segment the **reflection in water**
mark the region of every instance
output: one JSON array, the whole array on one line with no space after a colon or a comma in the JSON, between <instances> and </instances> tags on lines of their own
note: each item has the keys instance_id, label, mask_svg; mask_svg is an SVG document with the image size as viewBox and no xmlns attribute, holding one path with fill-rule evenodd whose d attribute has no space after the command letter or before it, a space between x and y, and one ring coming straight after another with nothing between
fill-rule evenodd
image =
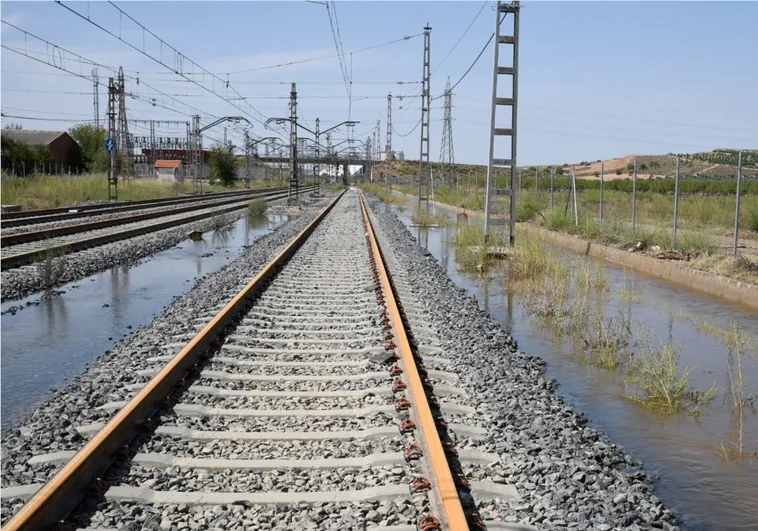
<instances>
[{"instance_id":1,"label":"reflection in water","mask_svg":"<svg viewBox=\"0 0 758 531\"><path fill-rule=\"evenodd\" d=\"M663 341L668 338L682 348L681 365L697 366L690 375L692 388L705 391L724 375L720 397L703 409L697 418L684 414L665 417L637 406L623 397L622 372L584 365L578 362L573 345L554 341L552 330L542 328L524 314L519 293L500 287L499 279L483 280L460 273L455 262L455 250L440 229L428 229L422 236L420 231L410 228L422 247L428 249L456 284L475 296L483 309L517 339L520 350L544 358L548 364L548 375L562 383L558 391L574 410L586 414L593 425L644 463L647 470L661 477L655 488L665 503L681 517L687 528L692 530L721 529L755 531L758 512L758 459L722 462L714 452L719 444L735 440L731 402L723 402L724 389L728 387L729 375L727 363L731 363L736 374L736 360L728 360L723 346L714 338L699 334L692 323L675 319L672 309L695 316L722 330L727 330L734 319L751 337L758 338L758 315L744 308L638 274L604 262L595 261L582 255L573 255L576 264L583 260L601 264L614 295L605 301L607 315L614 315L620 310L631 320L643 322L653 335ZM749 411L745 426L745 444L752 444L750 451L758 450L758 417ZM758 362L743 358L743 375L754 390L758 384ZM410 214L393 209L406 226L410 227ZM617 296L622 289L628 292L626 298Z\"/></svg>"},{"instance_id":2,"label":"reflection in water","mask_svg":"<svg viewBox=\"0 0 758 531\"><path fill-rule=\"evenodd\" d=\"M80 287L47 299L36 295L3 304L3 308L39 302L26 307L15 315L6 314L2 316L0 404L3 430L31 411L35 403L43 399L51 388L60 388L71 378L81 373L85 366L130 331L129 326L136 328L147 323L177 296L186 293L192 285L192 281L225 266L242 251L246 241L250 243L286 221L287 216L277 215L250 221L240 220L221 235L212 234L197 242L186 240L178 246L159 253L133 266L122 265L73 283Z\"/></svg>"}]
</instances>

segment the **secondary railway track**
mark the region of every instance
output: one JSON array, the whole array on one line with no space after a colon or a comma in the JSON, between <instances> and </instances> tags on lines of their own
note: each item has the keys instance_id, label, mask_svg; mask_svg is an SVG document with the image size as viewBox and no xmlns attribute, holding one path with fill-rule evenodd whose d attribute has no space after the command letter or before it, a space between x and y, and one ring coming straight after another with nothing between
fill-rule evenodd
<instances>
[{"instance_id":1,"label":"secondary railway track","mask_svg":"<svg viewBox=\"0 0 758 531\"><path fill-rule=\"evenodd\" d=\"M393 278L375 236L370 215L361 199L350 192L337 198L218 312L194 322L196 332L178 337L138 372L138 381L119 390L117 400L101 407L114 413L106 425L75 426L89 440L79 451L35 455L29 463L48 470L48 482L3 488L3 498L29 500L3 528L9 530L43 529L66 518L76 527L93 522L104 528L143 528L158 522L145 522L145 514L158 514L161 529L200 529L214 526L245 529L381 529L388 531L484 529L473 500L513 497L512 487L487 481L466 482L463 465L486 466L499 456L455 447L454 441L483 436L483 430L465 423L474 410L466 405L433 330L428 328L402 277ZM528 529L501 522L485 522L491 529Z\"/></svg>"},{"instance_id":2,"label":"secondary railway track","mask_svg":"<svg viewBox=\"0 0 758 531\"><path fill-rule=\"evenodd\" d=\"M171 206L201 201L210 201L248 195L258 190L242 190L236 191L177 197L89 205L74 207L66 207L3 213L1 217L3 229L33 225L66 220L70 220L130 211ZM271 191L286 190L288 187L272 187L263 189Z\"/></svg>"},{"instance_id":3,"label":"secondary railway track","mask_svg":"<svg viewBox=\"0 0 758 531\"><path fill-rule=\"evenodd\" d=\"M2 256L0 260L0 269L4 271L30 264L50 256L56 257L85 249L184 224L235 211L246 207L251 199L264 198L271 200L281 199L287 196L286 188L253 192L232 198L217 199L209 204L204 202L167 210L163 210L99 221L0 237ZM302 189L302 193L309 191L312 187Z\"/></svg>"}]
</instances>

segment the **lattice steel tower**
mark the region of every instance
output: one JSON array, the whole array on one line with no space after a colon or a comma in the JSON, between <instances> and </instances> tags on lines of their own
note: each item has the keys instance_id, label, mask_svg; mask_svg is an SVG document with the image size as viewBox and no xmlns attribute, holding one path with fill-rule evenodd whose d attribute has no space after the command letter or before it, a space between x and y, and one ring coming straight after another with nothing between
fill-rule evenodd
<instances>
[{"instance_id":1,"label":"lattice steel tower","mask_svg":"<svg viewBox=\"0 0 758 531\"><path fill-rule=\"evenodd\" d=\"M117 88L119 92L119 102L117 140L116 142L120 160L119 160L121 171L127 173L131 173L133 160L133 143L129 134L126 107L125 90L125 83L124 79L123 68L120 67L118 77Z\"/></svg>"},{"instance_id":2,"label":"lattice steel tower","mask_svg":"<svg viewBox=\"0 0 758 531\"><path fill-rule=\"evenodd\" d=\"M424 47L421 104L421 121L419 169L418 192L418 207L420 210L422 201L425 203L427 212L429 207L430 184L429 143L430 101L431 103L430 90L430 33L432 28L427 25L424 28Z\"/></svg>"},{"instance_id":3,"label":"lattice steel tower","mask_svg":"<svg viewBox=\"0 0 758 531\"><path fill-rule=\"evenodd\" d=\"M440 178L443 185L446 181L450 185L457 181L455 165L453 137L452 130L452 94L450 78L448 77L444 94L444 112L442 138L440 156Z\"/></svg>"}]
</instances>

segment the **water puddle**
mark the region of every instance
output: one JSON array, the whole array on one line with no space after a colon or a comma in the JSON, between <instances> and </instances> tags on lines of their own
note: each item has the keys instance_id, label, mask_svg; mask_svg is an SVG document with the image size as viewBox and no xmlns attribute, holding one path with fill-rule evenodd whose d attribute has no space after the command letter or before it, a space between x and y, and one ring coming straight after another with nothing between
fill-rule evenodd
<instances>
[{"instance_id":1,"label":"water puddle","mask_svg":"<svg viewBox=\"0 0 758 531\"><path fill-rule=\"evenodd\" d=\"M575 411L585 413L592 424L644 464L648 473L660 476L655 489L665 503L681 517L688 529L701 529L758 530L758 458L747 456L737 460L722 460L717 452L720 443L727 447L735 440L731 402L724 402L725 391L729 386L728 360L725 347L714 337L700 333L692 322L681 318L681 314L690 315L721 330L728 330L732 321L742 326L749 337L758 339L758 313L594 259L571 253L571 261L597 264L603 270L613 295L623 288L636 294L633 298L605 297L605 315L615 315L620 311L632 321L644 323L652 333L654 342L671 342L681 348L680 365L697 365L690 375L691 387L704 391L716 385L716 399L701 408L699 416L679 413L667 416L641 407L623 396L623 369L609 369L581 363L571 342L556 339L555 332L542 326L525 311L526 296L507 288L500 278L485 280L459 271L455 249L450 242L456 227L428 228L411 227L412 208L391 206L422 246L434 256L455 283L477 298L479 305L516 338L521 351L540 356L548 362L548 375L562 383L557 391ZM745 453L758 452L758 416L748 407L744 427ZM741 359L743 375L751 392L758 390L758 362L755 351L751 357ZM455 225L455 214L439 207L436 212L447 214Z\"/></svg>"},{"instance_id":2,"label":"water puddle","mask_svg":"<svg viewBox=\"0 0 758 531\"><path fill-rule=\"evenodd\" d=\"M59 388L84 370L85 366L136 328L148 323L168 304L191 289L196 279L218 270L239 256L245 247L261 236L270 232L286 221L287 215L268 215L251 218L246 216L226 228L205 233L200 241L185 240L177 246L149 257L134 266L122 265L63 286L65 293L42 299L38 293L20 301L10 301L2 305L3 312L14 306L25 307L14 315L7 313L2 316L1 399L2 427L3 431L28 413L52 390Z\"/></svg>"}]
</instances>

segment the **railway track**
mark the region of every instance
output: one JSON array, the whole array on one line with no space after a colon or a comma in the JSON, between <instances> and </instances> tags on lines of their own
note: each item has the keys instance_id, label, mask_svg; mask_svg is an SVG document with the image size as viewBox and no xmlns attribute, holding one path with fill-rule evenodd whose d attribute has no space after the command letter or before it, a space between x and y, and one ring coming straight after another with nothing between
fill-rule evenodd
<instances>
[{"instance_id":1,"label":"railway track","mask_svg":"<svg viewBox=\"0 0 758 531\"><path fill-rule=\"evenodd\" d=\"M202 203L168 210L164 210L100 221L25 233L16 234L0 238L2 254L0 258L0 269L4 271L33 263L44 259L49 256L57 257L85 249L180 225L239 210L246 207L251 199L262 197L271 200L281 199L287 196L286 188L254 192L230 199L226 198L214 201L210 204ZM301 193L307 193L312 187L302 188Z\"/></svg>"},{"instance_id":2,"label":"railway track","mask_svg":"<svg viewBox=\"0 0 758 531\"><path fill-rule=\"evenodd\" d=\"M465 439L483 437L485 430L465 423L474 410L468 406L433 331L425 321L405 280L389 271L394 258L382 254L363 200L350 192L337 198L270 263L217 312L195 321L193 332L178 337L137 371L135 383L122 388L102 409L114 414L107 423L75 427L88 440L80 451L35 455L30 462L48 482L3 488L3 498L29 500L3 528L9 530L41 529L65 518L73 527L192 529L381 529L388 531L490 529L530 529L505 522L481 522L475 501L512 498L516 491L500 482L482 480L481 469L498 459L498 454L468 450ZM478 481L467 482L464 469L479 466Z\"/></svg>"},{"instance_id":3,"label":"railway track","mask_svg":"<svg viewBox=\"0 0 758 531\"><path fill-rule=\"evenodd\" d=\"M192 196L187 196L155 199L80 206L76 207L65 207L5 213L1 214L2 228L6 229L31 225L35 225L66 220L70 220L145 209L165 207L201 201L210 201L247 195L259 190L244 190L238 191L215 193ZM269 191L286 190L288 187L273 187L264 189Z\"/></svg>"}]
</instances>

